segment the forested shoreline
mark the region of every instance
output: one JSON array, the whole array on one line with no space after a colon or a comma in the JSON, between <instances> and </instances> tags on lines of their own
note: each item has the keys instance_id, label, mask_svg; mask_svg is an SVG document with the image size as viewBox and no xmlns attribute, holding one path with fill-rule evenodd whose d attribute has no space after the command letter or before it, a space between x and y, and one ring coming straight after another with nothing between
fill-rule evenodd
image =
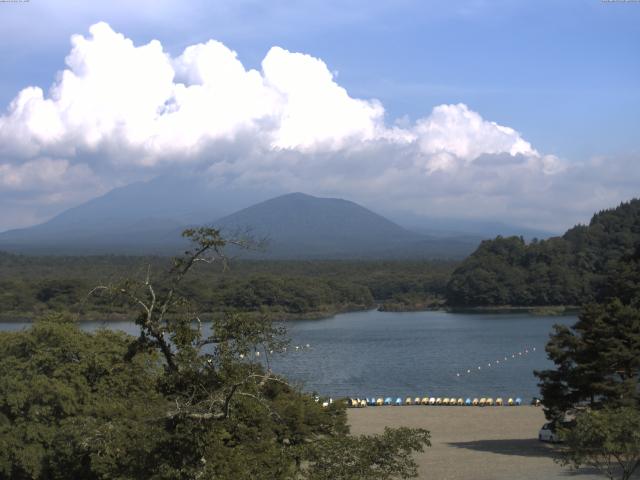
<instances>
[{"instance_id":1,"label":"forested shoreline","mask_svg":"<svg viewBox=\"0 0 640 480\"><path fill-rule=\"evenodd\" d=\"M454 271L447 287L446 298L449 305L461 307L519 306L524 307L564 306L580 306L593 301L608 289L608 280L623 270L640 245L640 200L634 199L615 208L596 213L588 225L579 225L570 229L563 236L526 243L522 237L500 237L482 242L478 249Z\"/></svg>"},{"instance_id":2,"label":"forested shoreline","mask_svg":"<svg viewBox=\"0 0 640 480\"><path fill-rule=\"evenodd\" d=\"M107 329L84 333L71 316L52 312L39 316L30 328L15 332L0 332L0 478L57 480L110 478L133 479L266 478L324 480L333 479L416 478L418 466L412 455L430 445L430 432L420 428L385 428L384 433L373 435L349 435L345 401L322 398L305 392L261 362L257 354L285 349L289 342L285 330L266 316L257 317L237 312L226 312L213 318L209 331L203 330L197 298L184 296L182 285L199 266L224 260L222 248L227 244L218 231L205 227L184 231L194 247L174 259L171 268L156 277L149 268L141 278L128 278L98 288L106 297L128 306L139 332L137 336Z\"/></svg>"},{"instance_id":3,"label":"forested shoreline","mask_svg":"<svg viewBox=\"0 0 640 480\"><path fill-rule=\"evenodd\" d=\"M427 260L403 261L320 261L234 260L226 270L217 265L199 265L190 279L181 286L183 294L197 299L205 315L226 311L258 312L279 320L327 317L342 312L375 308L390 311L411 311L443 308L485 311L489 309L524 309L560 313L566 309L573 310L592 301L607 289L607 280L623 269L640 244L640 200L636 199L594 215L589 225L579 225L567 231L563 236L526 243L522 237L500 237L482 242L476 251L463 262ZM88 319L108 320L125 318L131 313L130 306L91 292L97 287L113 285L127 278L141 278L149 272L162 278L172 266L167 257L105 256L25 256L0 252L0 321L35 318L48 312L63 311Z\"/></svg>"},{"instance_id":4,"label":"forested shoreline","mask_svg":"<svg viewBox=\"0 0 640 480\"><path fill-rule=\"evenodd\" d=\"M457 264L449 261L272 261L236 260L224 271L217 265L198 265L193 274L181 287L182 293L198 300L205 315L230 310L242 312L259 312L280 320L327 317L342 312L375 308L406 311L432 308L442 305L448 279ZM101 295L99 290L90 294L96 287L113 285L127 278L143 278L149 271L161 278L171 266L170 260L163 257L109 256L28 256L0 253L0 321L35 318L48 312L63 311L79 315L81 319L117 320L130 317L131 309L129 305Z\"/></svg>"}]
</instances>

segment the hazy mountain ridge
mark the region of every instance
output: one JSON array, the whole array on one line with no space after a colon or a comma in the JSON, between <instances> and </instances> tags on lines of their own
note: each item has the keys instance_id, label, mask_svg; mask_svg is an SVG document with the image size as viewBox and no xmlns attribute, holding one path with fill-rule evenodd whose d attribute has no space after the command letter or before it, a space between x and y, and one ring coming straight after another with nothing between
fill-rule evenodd
<instances>
[{"instance_id":1,"label":"hazy mountain ridge","mask_svg":"<svg viewBox=\"0 0 640 480\"><path fill-rule=\"evenodd\" d=\"M394 248L405 247L422 239L420 235L406 230L387 219L361 206L346 200L331 198L319 198L300 193L293 193L274 198L247 208L214 222L215 226L229 232L247 229L258 238L266 237L269 243L266 255L270 257L344 257L370 256L373 252L380 253L387 250L387 257Z\"/></svg>"},{"instance_id":2,"label":"hazy mountain ridge","mask_svg":"<svg viewBox=\"0 0 640 480\"><path fill-rule=\"evenodd\" d=\"M238 200L228 201L224 189L214 189L203 182L184 177L171 178L160 177L147 182L140 182L115 189L102 196L70 209L39 225L0 233L0 249L12 252L47 254L150 254L173 255L186 245L180 235L184 228L195 225L214 225L228 232L250 230L257 238L267 237L270 241L267 252L247 254L253 258L337 258L462 258L473 251L483 237L479 234L464 233L465 225L459 225L459 232L423 226L420 232L400 226L387 218L350 201L336 198L321 198L301 193L286 194L239 209ZM436 227L451 226L441 221ZM244 200L253 201L249 193Z\"/></svg>"}]
</instances>

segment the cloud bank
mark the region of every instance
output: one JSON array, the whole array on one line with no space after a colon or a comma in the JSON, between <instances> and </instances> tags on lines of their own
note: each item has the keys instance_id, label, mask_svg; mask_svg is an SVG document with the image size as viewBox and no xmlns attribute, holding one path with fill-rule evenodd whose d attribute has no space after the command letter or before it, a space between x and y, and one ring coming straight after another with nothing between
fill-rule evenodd
<instances>
[{"instance_id":1,"label":"cloud bank","mask_svg":"<svg viewBox=\"0 0 640 480\"><path fill-rule=\"evenodd\" d=\"M171 57L157 40L138 46L104 22L90 27L88 36L74 35L64 69L47 92L32 86L20 91L0 118L0 201L10 207L0 214L0 228L32 223L118 185L171 170L192 171L211 179L212 184L248 191L283 192L298 190L316 194L345 196L382 210L431 215L498 217L539 226L548 226L588 212L593 203L568 196L584 190L572 180L578 176L588 182L599 181L586 173L602 167L602 161L574 165L549 154L540 153L515 130L487 120L464 104L441 105L414 122L389 122L381 103L374 99L352 98L321 59L273 46L263 59L259 70L245 68L233 50L215 40L187 47L179 56ZM609 205L628 194L628 185L620 187L617 177L598 191L596 208Z\"/></svg>"}]
</instances>

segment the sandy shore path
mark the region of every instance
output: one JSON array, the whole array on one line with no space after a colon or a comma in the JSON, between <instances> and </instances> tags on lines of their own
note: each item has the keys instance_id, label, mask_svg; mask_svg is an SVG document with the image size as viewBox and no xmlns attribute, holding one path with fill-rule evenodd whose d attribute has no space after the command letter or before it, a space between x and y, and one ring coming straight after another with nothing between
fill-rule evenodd
<instances>
[{"instance_id":1,"label":"sandy shore path","mask_svg":"<svg viewBox=\"0 0 640 480\"><path fill-rule=\"evenodd\" d=\"M581 480L606 478L587 468L576 472L553 462L554 448L537 440L537 432L545 421L542 409L530 406L512 407L439 407L419 406L389 407L349 408L348 415L353 434L382 432L385 426L397 426L420 427L430 430L432 437L432 446L417 457L421 479L456 480L460 479L481 480L524 479L564 479L573 478Z\"/></svg>"}]
</instances>

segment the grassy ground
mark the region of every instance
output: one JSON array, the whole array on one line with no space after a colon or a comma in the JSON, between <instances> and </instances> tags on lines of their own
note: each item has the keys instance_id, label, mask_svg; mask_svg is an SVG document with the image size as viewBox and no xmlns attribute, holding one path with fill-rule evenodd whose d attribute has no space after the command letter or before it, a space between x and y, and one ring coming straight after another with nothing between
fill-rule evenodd
<instances>
[{"instance_id":1,"label":"grassy ground","mask_svg":"<svg viewBox=\"0 0 640 480\"><path fill-rule=\"evenodd\" d=\"M512 407L447 407L408 406L404 407L372 407L348 410L349 422L354 434L379 433L387 426L399 426L422 427L431 431L433 446L417 457L420 470L420 479L456 480L463 479L477 480L536 479L565 479L588 480L605 478L592 469L573 471L554 462L555 447L536 440L538 431L545 421L542 409L530 406Z\"/></svg>"}]
</instances>

